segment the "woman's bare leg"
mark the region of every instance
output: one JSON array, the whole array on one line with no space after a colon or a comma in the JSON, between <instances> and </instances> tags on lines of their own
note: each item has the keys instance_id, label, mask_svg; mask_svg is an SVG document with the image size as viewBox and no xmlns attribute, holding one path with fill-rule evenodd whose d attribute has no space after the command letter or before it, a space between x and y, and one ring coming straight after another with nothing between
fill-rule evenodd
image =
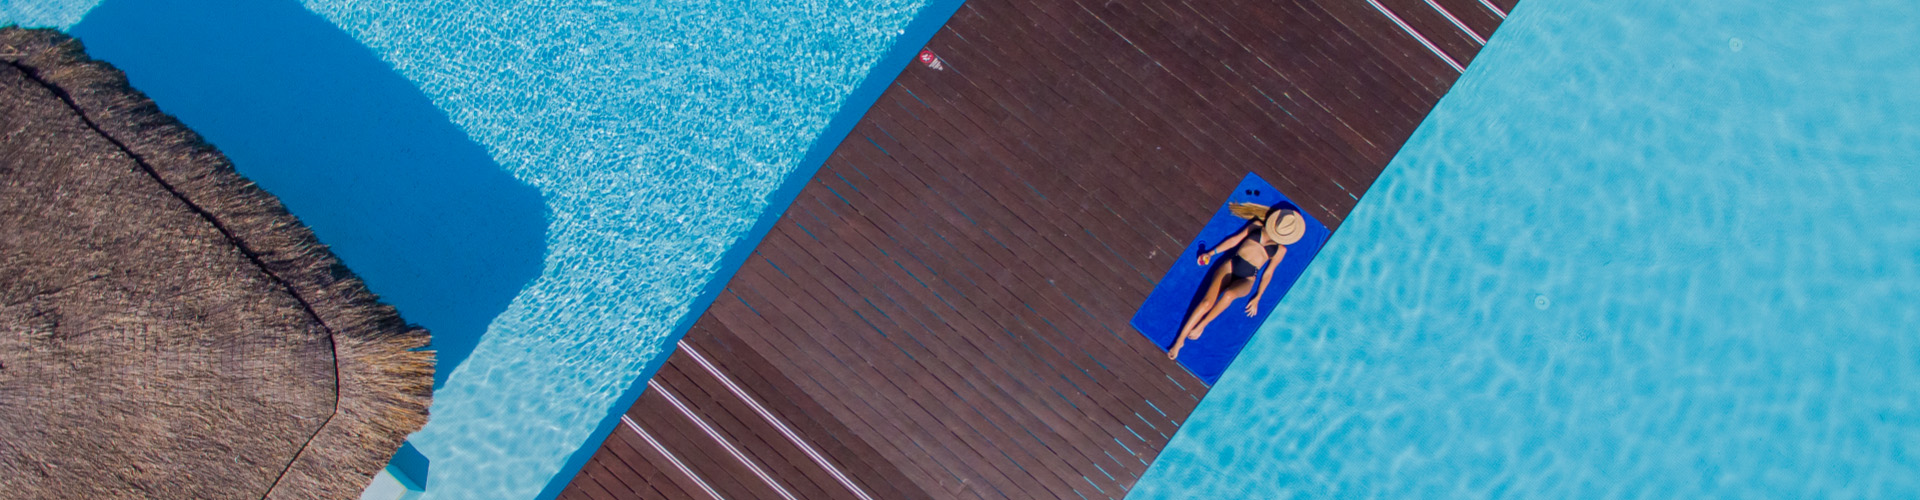
<instances>
[{"instance_id":1,"label":"woman's bare leg","mask_svg":"<svg viewBox=\"0 0 1920 500\"><path fill-rule=\"evenodd\" d=\"M1224 263L1214 269L1207 279L1207 287L1201 302L1195 306L1184 323L1177 338L1185 338L1200 321L1207 311L1213 308L1232 268L1233 263ZM1176 345L1180 344L1177 339Z\"/></svg>"},{"instance_id":2,"label":"woman's bare leg","mask_svg":"<svg viewBox=\"0 0 1920 500\"><path fill-rule=\"evenodd\" d=\"M1253 284L1251 279L1237 279L1223 291L1213 307L1208 310L1204 318L1192 330L1187 338L1198 339L1208 325L1228 308L1234 301L1251 293Z\"/></svg>"}]
</instances>

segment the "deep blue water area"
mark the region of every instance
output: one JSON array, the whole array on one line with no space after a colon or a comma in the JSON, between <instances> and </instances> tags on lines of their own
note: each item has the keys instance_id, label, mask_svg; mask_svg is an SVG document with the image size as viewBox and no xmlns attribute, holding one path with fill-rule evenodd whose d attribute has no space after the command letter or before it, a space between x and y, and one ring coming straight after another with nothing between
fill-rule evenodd
<instances>
[{"instance_id":1,"label":"deep blue water area","mask_svg":"<svg viewBox=\"0 0 1920 500\"><path fill-rule=\"evenodd\" d=\"M0 0L0 22L69 28L100 58L127 70L133 83L232 157L239 170L277 195L403 315L432 329L442 358L427 426L409 437L411 456L428 463L426 499L552 497L609 431L686 330L858 116L960 2L916 0L772 0L757 2L607 2L599 0L304 0L147 2L135 0L36 0L32 5Z\"/></svg>"},{"instance_id":2,"label":"deep blue water area","mask_svg":"<svg viewBox=\"0 0 1920 500\"><path fill-rule=\"evenodd\" d=\"M541 269L548 213L539 191L507 173L420 90L355 39L293 0L106 0L71 29L95 58L109 61L127 73L132 84L229 155L239 171L275 195L316 232L372 290L401 311L405 319L430 328L437 357L435 388L439 387L474 348L491 322Z\"/></svg>"}]
</instances>

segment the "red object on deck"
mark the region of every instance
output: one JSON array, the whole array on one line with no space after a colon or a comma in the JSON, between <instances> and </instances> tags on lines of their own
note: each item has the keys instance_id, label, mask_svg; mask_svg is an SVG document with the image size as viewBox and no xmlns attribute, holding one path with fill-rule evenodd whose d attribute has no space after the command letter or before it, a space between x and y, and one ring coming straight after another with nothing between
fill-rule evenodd
<instances>
[{"instance_id":1,"label":"red object on deck","mask_svg":"<svg viewBox=\"0 0 1920 500\"><path fill-rule=\"evenodd\" d=\"M944 65L940 58L928 49L924 49L918 54L917 59L923 64L930 68L937 70L944 70Z\"/></svg>"}]
</instances>

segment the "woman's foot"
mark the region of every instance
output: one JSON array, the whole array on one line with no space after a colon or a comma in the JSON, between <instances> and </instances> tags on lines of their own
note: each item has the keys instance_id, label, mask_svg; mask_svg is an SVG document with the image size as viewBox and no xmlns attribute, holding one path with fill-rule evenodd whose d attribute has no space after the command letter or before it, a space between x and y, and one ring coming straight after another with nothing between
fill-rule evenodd
<instances>
[{"instance_id":1,"label":"woman's foot","mask_svg":"<svg viewBox=\"0 0 1920 500\"><path fill-rule=\"evenodd\" d=\"M1168 351L1167 356L1169 360L1174 360L1176 359L1186 340L1184 336L1177 338L1175 343Z\"/></svg>"}]
</instances>

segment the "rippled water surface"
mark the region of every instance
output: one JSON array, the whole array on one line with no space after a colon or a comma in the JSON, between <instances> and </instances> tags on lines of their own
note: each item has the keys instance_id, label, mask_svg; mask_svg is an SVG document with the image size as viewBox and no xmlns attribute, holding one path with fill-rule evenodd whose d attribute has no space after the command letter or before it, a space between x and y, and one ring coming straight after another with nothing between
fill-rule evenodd
<instances>
[{"instance_id":1,"label":"rippled water surface","mask_svg":"<svg viewBox=\"0 0 1920 500\"><path fill-rule=\"evenodd\" d=\"M1391 165L1129 497L1134 498L1484 498L1920 498L1920 253L1920 34L1920 4L1909 2L1593 2L1526 0Z\"/></svg>"},{"instance_id":2,"label":"rippled water surface","mask_svg":"<svg viewBox=\"0 0 1920 500\"><path fill-rule=\"evenodd\" d=\"M413 86L498 167L536 192L545 204L544 258L504 310L478 319L485 331L435 394L431 422L411 440L431 462L428 499L528 499L539 493L642 372L671 347L669 337L723 263L722 255L750 229L852 92L928 1L781 0L745 2L545 0L517 1L194 0L231 21L222 3L299 21L282 7L305 10L330 23ZM200 95L205 106L154 92L158 103L234 154L238 168L288 200L296 215L317 220L328 207L295 203L304 181L272 182L274 162L250 161L240 151L284 152L276 132L222 121L262 111L212 95ZM395 240L350 222L314 225L322 240L334 244L376 292L397 291L418 277L420 266L353 265L382 258L376 245ZM0 23L86 28L88 12L167 7L159 0L0 0ZM197 90L188 66L158 63L136 73L145 57L179 57L154 47L131 42L107 62L128 67L135 85L169 79L186 94ZM445 178L442 162L384 136L365 155L426 156L394 163L414 179ZM292 108L311 106L349 126L366 119L401 133L418 133L412 122L397 128L380 117L344 116L325 99L357 106L351 89L329 88ZM378 99L411 106L409 90L393 88L379 70L352 79L380 86ZM487 241L474 239L441 248L484 264ZM290 52L247 56L298 58L311 44L278 39ZM465 153L459 140L437 136L435 149ZM212 24L181 28L175 35L235 28ZM314 69L272 61L270 65L290 76ZM377 197L349 214L379 214ZM443 203L411 213L462 206L436 192ZM329 62L355 60L328 46ZM252 25L267 38L286 30ZM459 168L488 163L462 157ZM487 211L485 199L464 210ZM174 42L171 35L151 41L158 46ZM488 233L457 228L448 233ZM483 272L462 267L448 273Z\"/></svg>"}]
</instances>

